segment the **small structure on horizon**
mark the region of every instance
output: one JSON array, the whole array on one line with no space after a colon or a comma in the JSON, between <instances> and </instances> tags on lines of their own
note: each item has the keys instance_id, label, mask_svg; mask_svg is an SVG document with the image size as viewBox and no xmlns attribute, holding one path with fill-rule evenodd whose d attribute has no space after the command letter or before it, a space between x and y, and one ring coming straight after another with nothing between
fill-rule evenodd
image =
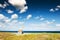
<instances>
[{"instance_id":1,"label":"small structure on horizon","mask_svg":"<svg viewBox=\"0 0 60 40\"><path fill-rule=\"evenodd\" d=\"M25 27L23 27L18 30L18 34L23 34L23 28Z\"/></svg>"},{"instance_id":2,"label":"small structure on horizon","mask_svg":"<svg viewBox=\"0 0 60 40\"><path fill-rule=\"evenodd\" d=\"M18 32L18 34L23 34L23 30L21 29L19 29Z\"/></svg>"}]
</instances>

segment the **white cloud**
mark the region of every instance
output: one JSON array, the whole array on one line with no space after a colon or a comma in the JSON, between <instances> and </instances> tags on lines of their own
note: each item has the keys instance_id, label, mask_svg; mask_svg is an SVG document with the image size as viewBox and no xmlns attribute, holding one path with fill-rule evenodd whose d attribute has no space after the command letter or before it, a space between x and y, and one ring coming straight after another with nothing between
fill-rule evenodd
<instances>
[{"instance_id":1,"label":"white cloud","mask_svg":"<svg viewBox=\"0 0 60 40\"><path fill-rule=\"evenodd\" d=\"M11 31L19 31L17 30L22 29L28 31L26 30L30 31L28 30L33 31L54 31L60 30L60 28L59 30L60 24L58 24L58 27L52 26L54 24L50 23L53 22L55 22L55 20L53 20L50 22L50 21L43 22L39 23L31 23L27 25L26 24L24 21L19 21L16 19L15 19L11 21L11 19L6 17L5 16L5 20L4 18L0 23L0 30L4 31L8 31L6 30ZM4 21L5 21L5 22L4 23ZM57 29L58 30L56 30L56 29Z\"/></svg>"},{"instance_id":2,"label":"white cloud","mask_svg":"<svg viewBox=\"0 0 60 40\"><path fill-rule=\"evenodd\" d=\"M5 22L8 23L12 20L10 19L6 19Z\"/></svg>"},{"instance_id":3,"label":"white cloud","mask_svg":"<svg viewBox=\"0 0 60 40\"><path fill-rule=\"evenodd\" d=\"M26 3L26 1L24 0L10 0L8 1L14 5L25 5Z\"/></svg>"},{"instance_id":4,"label":"white cloud","mask_svg":"<svg viewBox=\"0 0 60 40\"><path fill-rule=\"evenodd\" d=\"M60 8L60 5L56 6L59 8Z\"/></svg>"},{"instance_id":5,"label":"white cloud","mask_svg":"<svg viewBox=\"0 0 60 40\"><path fill-rule=\"evenodd\" d=\"M13 11L11 10L7 10L8 13L13 13Z\"/></svg>"},{"instance_id":6,"label":"white cloud","mask_svg":"<svg viewBox=\"0 0 60 40\"><path fill-rule=\"evenodd\" d=\"M21 25L22 25L26 22L17 22Z\"/></svg>"},{"instance_id":7,"label":"white cloud","mask_svg":"<svg viewBox=\"0 0 60 40\"><path fill-rule=\"evenodd\" d=\"M4 4L3 7L4 8L8 5Z\"/></svg>"},{"instance_id":8,"label":"white cloud","mask_svg":"<svg viewBox=\"0 0 60 40\"><path fill-rule=\"evenodd\" d=\"M27 17L27 19L30 19L32 16L30 13Z\"/></svg>"},{"instance_id":9,"label":"white cloud","mask_svg":"<svg viewBox=\"0 0 60 40\"><path fill-rule=\"evenodd\" d=\"M28 8L29 7L24 5L28 4L26 2L26 0L9 0L10 3L18 9L22 10L19 12L21 13L25 12Z\"/></svg>"},{"instance_id":10,"label":"white cloud","mask_svg":"<svg viewBox=\"0 0 60 40\"><path fill-rule=\"evenodd\" d=\"M30 31L57 31L60 30L59 28L60 28L60 24L56 24L54 27L53 24L56 20L53 19L52 21L46 21L44 20L45 22L41 22L41 23L34 23L33 22L27 25L24 21L20 21L16 19L14 19L19 17L16 17L16 14L13 14L14 15L14 17L12 17L14 20L11 20L12 19L5 16L3 14L0 14L0 18L1 18L0 20L0 30L7 31L8 30L9 31L10 30L10 31L18 31L19 29L23 29L23 30L30 30ZM27 16L27 19L30 19L32 16L31 14ZM1 19L3 19L1 20ZM1 17L2 17L2 18ZM15 17L15 18L14 18ZM24 29L23 28L24 28Z\"/></svg>"},{"instance_id":11,"label":"white cloud","mask_svg":"<svg viewBox=\"0 0 60 40\"><path fill-rule=\"evenodd\" d=\"M0 7L2 7L2 4L0 4Z\"/></svg>"},{"instance_id":12,"label":"white cloud","mask_svg":"<svg viewBox=\"0 0 60 40\"><path fill-rule=\"evenodd\" d=\"M28 8L28 6L25 6L23 9L22 7L20 13L26 12L26 11Z\"/></svg>"},{"instance_id":13,"label":"white cloud","mask_svg":"<svg viewBox=\"0 0 60 40\"><path fill-rule=\"evenodd\" d=\"M51 8L50 11L53 12L60 10L60 5L57 5L56 8Z\"/></svg>"},{"instance_id":14,"label":"white cloud","mask_svg":"<svg viewBox=\"0 0 60 40\"><path fill-rule=\"evenodd\" d=\"M41 21L45 19L44 17L40 16L36 16L35 19L37 19Z\"/></svg>"},{"instance_id":15,"label":"white cloud","mask_svg":"<svg viewBox=\"0 0 60 40\"><path fill-rule=\"evenodd\" d=\"M0 22L5 22L6 23L11 21L12 20L2 14L0 14Z\"/></svg>"},{"instance_id":16,"label":"white cloud","mask_svg":"<svg viewBox=\"0 0 60 40\"><path fill-rule=\"evenodd\" d=\"M1 3L0 6L2 8L4 8L8 5L4 4L2 5Z\"/></svg>"},{"instance_id":17,"label":"white cloud","mask_svg":"<svg viewBox=\"0 0 60 40\"><path fill-rule=\"evenodd\" d=\"M56 11L52 8L49 10L52 12Z\"/></svg>"},{"instance_id":18,"label":"white cloud","mask_svg":"<svg viewBox=\"0 0 60 40\"><path fill-rule=\"evenodd\" d=\"M17 14L13 14L11 17L11 19L15 19L19 17L18 16Z\"/></svg>"},{"instance_id":19,"label":"white cloud","mask_svg":"<svg viewBox=\"0 0 60 40\"><path fill-rule=\"evenodd\" d=\"M0 14L0 19L4 19L6 17L2 14Z\"/></svg>"},{"instance_id":20,"label":"white cloud","mask_svg":"<svg viewBox=\"0 0 60 40\"><path fill-rule=\"evenodd\" d=\"M52 24L56 21L54 20L50 21L46 20L45 22L48 24Z\"/></svg>"},{"instance_id":21,"label":"white cloud","mask_svg":"<svg viewBox=\"0 0 60 40\"><path fill-rule=\"evenodd\" d=\"M7 23L11 21L12 20L2 14L0 14L0 22L4 22Z\"/></svg>"},{"instance_id":22,"label":"white cloud","mask_svg":"<svg viewBox=\"0 0 60 40\"><path fill-rule=\"evenodd\" d=\"M34 22L27 24L29 25L25 25L25 29L23 30L27 30L32 31L32 30L37 31L60 31L60 24L55 24L55 20L50 20L52 21L48 21L37 23L32 23Z\"/></svg>"},{"instance_id":23,"label":"white cloud","mask_svg":"<svg viewBox=\"0 0 60 40\"><path fill-rule=\"evenodd\" d=\"M45 19L46 18L41 17L43 18L40 18L41 21Z\"/></svg>"},{"instance_id":24,"label":"white cloud","mask_svg":"<svg viewBox=\"0 0 60 40\"><path fill-rule=\"evenodd\" d=\"M24 22L21 22L16 19L11 21L12 20L6 19L8 20L3 20L6 22L0 21L0 30L4 31L8 31L6 30L11 31L17 31L21 28L23 27Z\"/></svg>"},{"instance_id":25,"label":"white cloud","mask_svg":"<svg viewBox=\"0 0 60 40\"><path fill-rule=\"evenodd\" d=\"M27 25L26 24L24 30L28 31L26 30L33 31L57 31L56 28L58 27L55 28L55 27L52 26L53 24L50 25L46 23L31 23Z\"/></svg>"},{"instance_id":26,"label":"white cloud","mask_svg":"<svg viewBox=\"0 0 60 40\"><path fill-rule=\"evenodd\" d=\"M60 27L60 24L56 24L57 27Z\"/></svg>"},{"instance_id":27,"label":"white cloud","mask_svg":"<svg viewBox=\"0 0 60 40\"><path fill-rule=\"evenodd\" d=\"M20 13L22 13L26 12L26 11L28 8L26 1L27 0L8 0L10 4L11 4L15 7L17 11L20 10L19 14ZM5 2L3 5L1 3L0 6L2 8L4 8L8 5L10 5ZM8 10L8 13L13 13L13 11L12 10Z\"/></svg>"},{"instance_id":28,"label":"white cloud","mask_svg":"<svg viewBox=\"0 0 60 40\"><path fill-rule=\"evenodd\" d=\"M9 18L5 16L2 14L0 14L0 27L4 28L6 25L6 23L10 22ZM9 20L9 21L8 22L8 20Z\"/></svg>"},{"instance_id":29,"label":"white cloud","mask_svg":"<svg viewBox=\"0 0 60 40\"><path fill-rule=\"evenodd\" d=\"M19 21L16 19L15 18L18 18L17 14L14 14L12 15L12 19L5 16L3 14L0 14L0 30L2 30L2 31L7 31L8 30L8 31L18 31L20 28L25 27L23 26L24 25L24 21ZM12 20L13 19L13 20Z\"/></svg>"},{"instance_id":30,"label":"white cloud","mask_svg":"<svg viewBox=\"0 0 60 40\"><path fill-rule=\"evenodd\" d=\"M60 8L55 8L56 11L60 10L58 9Z\"/></svg>"}]
</instances>

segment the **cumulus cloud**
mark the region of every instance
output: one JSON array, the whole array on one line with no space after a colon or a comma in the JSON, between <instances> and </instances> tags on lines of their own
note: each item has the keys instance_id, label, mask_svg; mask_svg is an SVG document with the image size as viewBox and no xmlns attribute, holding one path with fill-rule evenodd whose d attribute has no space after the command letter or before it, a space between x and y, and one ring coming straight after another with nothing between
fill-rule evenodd
<instances>
[{"instance_id":1,"label":"cumulus cloud","mask_svg":"<svg viewBox=\"0 0 60 40\"><path fill-rule=\"evenodd\" d=\"M2 4L0 4L0 7L2 7Z\"/></svg>"},{"instance_id":2,"label":"cumulus cloud","mask_svg":"<svg viewBox=\"0 0 60 40\"><path fill-rule=\"evenodd\" d=\"M12 19L8 19L4 20L6 22L4 23L9 23L11 20Z\"/></svg>"},{"instance_id":3,"label":"cumulus cloud","mask_svg":"<svg viewBox=\"0 0 60 40\"><path fill-rule=\"evenodd\" d=\"M59 8L55 8L53 9L54 8L50 9L50 12L54 12L59 10Z\"/></svg>"},{"instance_id":4,"label":"cumulus cloud","mask_svg":"<svg viewBox=\"0 0 60 40\"><path fill-rule=\"evenodd\" d=\"M4 19L6 17L2 14L0 14L0 19Z\"/></svg>"},{"instance_id":5,"label":"cumulus cloud","mask_svg":"<svg viewBox=\"0 0 60 40\"><path fill-rule=\"evenodd\" d=\"M26 11L28 8L28 6L23 7L25 8L21 8L20 13L26 12Z\"/></svg>"},{"instance_id":6,"label":"cumulus cloud","mask_svg":"<svg viewBox=\"0 0 60 40\"><path fill-rule=\"evenodd\" d=\"M1 7L3 7L1 3L0 6Z\"/></svg>"},{"instance_id":7,"label":"cumulus cloud","mask_svg":"<svg viewBox=\"0 0 60 40\"><path fill-rule=\"evenodd\" d=\"M55 8L56 11L60 10L58 9L60 8Z\"/></svg>"},{"instance_id":8,"label":"cumulus cloud","mask_svg":"<svg viewBox=\"0 0 60 40\"><path fill-rule=\"evenodd\" d=\"M48 11L53 12L60 10L60 5L57 5L56 8L52 8Z\"/></svg>"},{"instance_id":9,"label":"cumulus cloud","mask_svg":"<svg viewBox=\"0 0 60 40\"><path fill-rule=\"evenodd\" d=\"M6 22L2 23L4 22L0 22L0 30L4 31L8 31L6 30L11 31L17 31L24 26L22 26L23 24L24 23L17 20L12 20L12 21L5 23Z\"/></svg>"},{"instance_id":10,"label":"cumulus cloud","mask_svg":"<svg viewBox=\"0 0 60 40\"><path fill-rule=\"evenodd\" d=\"M45 19L44 17L40 16L36 16L35 19L37 19L41 21Z\"/></svg>"},{"instance_id":11,"label":"cumulus cloud","mask_svg":"<svg viewBox=\"0 0 60 40\"><path fill-rule=\"evenodd\" d=\"M21 10L20 11L19 13L23 13L26 12L26 11L28 8L26 1L27 0L8 0L9 3L13 5L11 6L13 6L16 8L16 12L17 11ZM0 4L0 8L4 8L8 6L9 6L9 4L5 2L2 6L2 4ZM12 13L14 11L11 10L7 10L8 13Z\"/></svg>"},{"instance_id":12,"label":"cumulus cloud","mask_svg":"<svg viewBox=\"0 0 60 40\"><path fill-rule=\"evenodd\" d=\"M3 15L4 14L0 14L1 15L2 15L1 18L2 16L2 21L0 18L0 30L4 31L8 31L6 30L11 31L19 31L17 30L22 29L28 31L26 30L33 31L31 30L36 31L57 31L60 30L60 28L59 30L60 24L56 24L54 27L53 24L55 21L56 20L42 22L40 23L33 23L33 22L28 24L27 26L26 23L24 21L20 21L16 19L12 20L10 19L12 18L9 18ZM28 19L29 19L33 16L30 15L28 15ZM13 15L14 15L14 14L13 13ZM3 16L4 16L4 17L3 18ZM23 28L24 28L25 29L23 29ZM56 29L57 29L58 30L56 30Z\"/></svg>"},{"instance_id":13,"label":"cumulus cloud","mask_svg":"<svg viewBox=\"0 0 60 40\"><path fill-rule=\"evenodd\" d=\"M7 10L7 13L13 13L13 11L11 10Z\"/></svg>"},{"instance_id":14,"label":"cumulus cloud","mask_svg":"<svg viewBox=\"0 0 60 40\"><path fill-rule=\"evenodd\" d=\"M52 8L49 10L52 12L56 11Z\"/></svg>"},{"instance_id":15,"label":"cumulus cloud","mask_svg":"<svg viewBox=\"0 0 60 40\"><path fill-rule=\"evenodd\" d=\"M11 17L11 19L17 19L18 17L18 15L17 14L13 14Z\"/></svg>"},{"instance_id":16,"label":"cumulus cloud","mask_svg":"<svg viewBox=\"0 0 60 40\"><path fill-rule=\"evenodd\" d=\"M60 8L60 5L57 5L58 8Z\"/></svg>"},{"instance_id":17,"label":"cumulus cloud","mask_svg":"<svg viewBox=\"0 0 60 40\"><path fill-rule=\"evenodd\" d=\"M0 22L5 22L6 23L11 21L12 20L2 14L0 14Z\"/></svg>"},{"instance_id":18,"label":"cumulus cloud","mask_svg":"<svg viewBox=\"0 0 60 40\"><path fill-rule=\"evenodd\" d=\"M2 5L1 3L0 6L1 8L5 8L7 6L6 2L5 4Z\"/></svg>"},{"instance_id":19,"label":"cumulus cloud","mask_svg":"<svg viewBox=\"0 0 60 40\"><path fill-rule=\"evenodd\" d=\"M21 21L19 21L16 19L15 18L18 18L16 17L16 14L13 15L14 17L12 17L13 19L6 17L6 16L4 16L3 14L0 14L0 30L2 30L2 31L7 31L8 30L8 31L18 31L19 29L22 28L22 26L23 26L24 22ZM14 18L15 17L15 18ZM14 20L13 19L14 19Z\"/></svg>"},{"instance_id":20,"label":"cumulus cloud","mask_svg":"<svg viewBox=\"0 0 60 40\"><path fill-rule=\"evenodd\" d=\"M26 1L24 0L10 0L8 1L14 5L16 4L17 5L25 5L26 3Z\"/></svg>"},{"instance_id":21,"label":"cumulus cloud","mask_svg":"<svg viewBox=\"0 0 60 40\"><path fill-rule=\"evenodd\" d=\"M18 18L17 14L13 14L11 18L9 18L3 15L3 14L0 14L0 17L1 19L0 19L0 30L2 30L2 31L7 31L8 30L8 31L18 31L20 29L26 30L26 31L29 30L32 31L33 29L34 31L57 31L60 30L59 28L60 28L60 24L55 24L54 22L55 22L56 20L53 19L54 20L48 21L47 19L46 21L44 20L44 22L34 23L33 22L32 23L29 23L29 24L27 23L27 24L24 21L20 21L15 18ZM30 14L27 16L27 19L30 19L33 16ZM41 19L42 17L40 17ZM55 25L54 27L53 25ZM11 18L13 18L11 19ZM28 25L27 25L28 24ZM24 29L23 28L24 28ZM56 29L57 29L57 30Z\"/></svg>"},{"instance_id":22,"label":"cumulus cloud","mask_svg":"<svg viewBox=\"0 0 60 40\"><path fill-rule=\"evenodd\" d=\"M30 13L27 17L27 19L30 19L32 16Z\"/></svg>"},{"instance_id":23,"label":"cumulus cloud","mask_svg":"<svg viewBox=\"0 0 60 40\"><path fill-rule=\"evenodd\" d=\"M15 5L16 9L20 9L20 13L21 13L25 12L28 8L29 7L24 5L28 4L26 2L26 0L9 0L9 4L10 2L14 7Z\"/></svg>"}]
</instances>

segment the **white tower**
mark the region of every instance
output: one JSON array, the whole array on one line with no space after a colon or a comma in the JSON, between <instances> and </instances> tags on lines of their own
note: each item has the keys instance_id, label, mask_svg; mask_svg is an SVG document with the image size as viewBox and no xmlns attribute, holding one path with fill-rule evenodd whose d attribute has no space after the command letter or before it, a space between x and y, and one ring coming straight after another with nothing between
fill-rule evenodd
<instances>
[{"instance_id":1,"label":"white tower","mask_svg":"<svg viewBox=\"0 0 60 40\"><path fill-rule=\"evenodd\" d=\"M18 30L18 34L23 34L23 32L24 26L23 26Z\"/></svg>"}]
</instances>

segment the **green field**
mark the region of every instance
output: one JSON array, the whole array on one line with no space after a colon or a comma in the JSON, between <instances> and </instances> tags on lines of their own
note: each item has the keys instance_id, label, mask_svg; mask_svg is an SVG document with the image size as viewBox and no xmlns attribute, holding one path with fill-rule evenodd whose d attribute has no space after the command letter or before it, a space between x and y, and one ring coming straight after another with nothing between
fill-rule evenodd
<instances>
[{"instance_id":1,"label":"green field","mask_svg":"<svg viewBox=\"0 0 60 40\"><path fill-rule=\"evenodd\" d=\"M10 33L2 32L0 32L0 40L60 40L60 33L42 33L36 34L38 33L34 34L22 34L18 35Z\"/></svg>"}]
</instances>

